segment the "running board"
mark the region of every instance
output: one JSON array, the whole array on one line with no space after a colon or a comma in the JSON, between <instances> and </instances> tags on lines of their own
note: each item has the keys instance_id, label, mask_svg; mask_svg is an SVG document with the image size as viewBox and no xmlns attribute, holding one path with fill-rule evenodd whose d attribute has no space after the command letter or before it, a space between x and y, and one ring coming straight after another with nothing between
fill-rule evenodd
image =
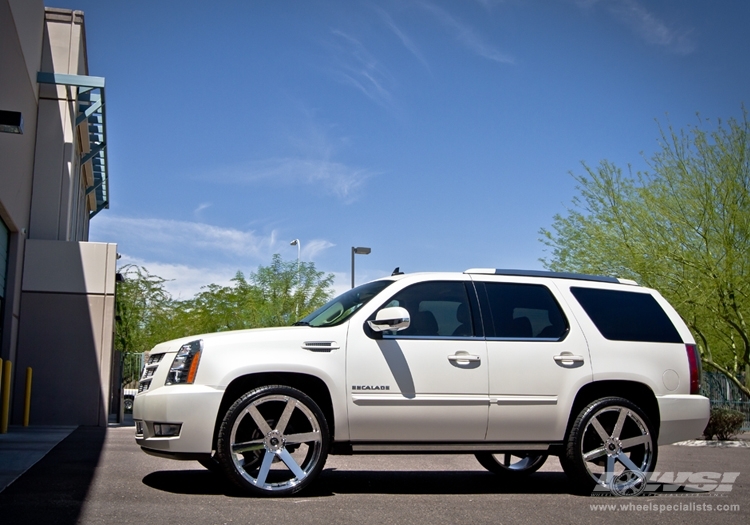
<instances>
[{"instance_id":1,"label":"running board","mask_svg":"<svg viewBox=\"0 0 750 525\"><path fill-rule=\"evenodd\" d=\"M517 443L503 442L501 443L351 443L351 452L355 454L360 453L382 453L386 454L397 453L424 454L441 453L465 453L519 451L548 451L551 443Z\"/></svg>"}]
</instances>

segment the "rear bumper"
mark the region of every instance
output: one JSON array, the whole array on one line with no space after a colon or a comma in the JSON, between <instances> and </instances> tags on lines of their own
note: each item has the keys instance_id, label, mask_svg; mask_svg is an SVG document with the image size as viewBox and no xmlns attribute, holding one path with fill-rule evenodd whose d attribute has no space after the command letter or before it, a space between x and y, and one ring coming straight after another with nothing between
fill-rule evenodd
<instances>
[{"instance_id":1,"label":"rear bumper","mask_svg":"<svg viewBox=\"0 0 750 525\"><path fill-rule=\"evenodd\" d=\"M696 395L669 395L657 397L661 419L658 444L663 445L700 437L708 422L710 414L710 403L707 397Z\"/></svg>"},{"instance_id":2,"label":"rear bumper","mask_svg":"<svg viewBox=\"0 0 750 525\"><path fill-rule=\"evenodd\" d=\"M133 418L136 424L136 443L145 450L156 455L179 458L195 454L210 454L213 447L213 436L217 415L224 391L201 385L176 385L160 388L137 396L134 401ZM179 435L167 437L155 436L154 423L181 425Z\"/></svg>"}]
</instances>

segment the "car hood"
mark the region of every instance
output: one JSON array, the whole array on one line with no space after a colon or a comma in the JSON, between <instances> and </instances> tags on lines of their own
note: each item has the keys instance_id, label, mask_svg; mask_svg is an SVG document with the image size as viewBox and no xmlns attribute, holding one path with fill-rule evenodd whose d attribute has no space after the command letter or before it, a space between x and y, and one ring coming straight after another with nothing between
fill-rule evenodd
<instances>
[{"instance_id":1,"label":"car hood","mask_svg":"<svg viewBox=\"0 0 750 525\"><path fill-rule=\"evenodd\" d=\"M199 339L203 341L204 349L209 349L212 353L223 348L235 348L239 346L262 343L271 343L275 345L286 342L329 341L334 332L340 332L341 327L327 327L292 326L288 327L261 328L210 333L187 336L158 344L151 350L152 354L175 352L183 345Z\"/></svg>"}]
</instances>

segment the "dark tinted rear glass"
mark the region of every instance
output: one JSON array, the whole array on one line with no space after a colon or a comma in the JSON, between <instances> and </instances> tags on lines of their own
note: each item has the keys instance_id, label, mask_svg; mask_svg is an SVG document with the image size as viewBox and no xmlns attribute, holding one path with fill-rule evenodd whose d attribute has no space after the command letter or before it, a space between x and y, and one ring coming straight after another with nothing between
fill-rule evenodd
<instances>
[{"instance_id":1,"label":"dark tinted rear glass","mask_svg":"<svg viewBox=\"0 0 750 525\"><path fill-rule=\"evenodd\" d=\"M572 287L571 291L604 337L611 340L674 343L683 343L682 339L669 318L651 294L587 288Z\"/></svg>"},{"instance_id":2,"label":"dark tinted rear glass","mask_svg":"<svg viewBox=\"0 0 750 525\"><path fill-rule=\"evenodd\" d=\"M560 340L568 331L568 323L559 306L548 288L541 285L508 283L486 282L484 285L489 305L489 325L487 329L489 337L516 339L545 339Z\"/></svg>"}]
</instances>

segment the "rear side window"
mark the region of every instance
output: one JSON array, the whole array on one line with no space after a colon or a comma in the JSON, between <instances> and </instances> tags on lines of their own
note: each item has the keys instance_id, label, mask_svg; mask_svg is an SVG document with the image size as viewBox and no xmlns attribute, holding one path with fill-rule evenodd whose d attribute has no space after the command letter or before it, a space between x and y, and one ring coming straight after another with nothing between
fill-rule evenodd
<instances>
[{"instance_id":1,"label":"rear side window","mask_svg":"<svg viewBox=\"0 0 750 525\"><path fill-rule=\"evenodd\" d=\"M652 295L643 293L587 288L572 287L571 291L604 337L610 340L673 343L683 343L682 339L667 315Z\"/></svg>"},{"instance_id":2,"label":"rear side window","mask_svg":"<svg viewBox=\"0 0 750 525\"><path fill-rule=\"evenodd\" d=\"M549 289L542 285L486 282L484 286L489 306L489 314L487 333L489 337L508 339L543 339L560 340L568 331L568 323L560 308Z\"/></svg>"}]
</instances>

